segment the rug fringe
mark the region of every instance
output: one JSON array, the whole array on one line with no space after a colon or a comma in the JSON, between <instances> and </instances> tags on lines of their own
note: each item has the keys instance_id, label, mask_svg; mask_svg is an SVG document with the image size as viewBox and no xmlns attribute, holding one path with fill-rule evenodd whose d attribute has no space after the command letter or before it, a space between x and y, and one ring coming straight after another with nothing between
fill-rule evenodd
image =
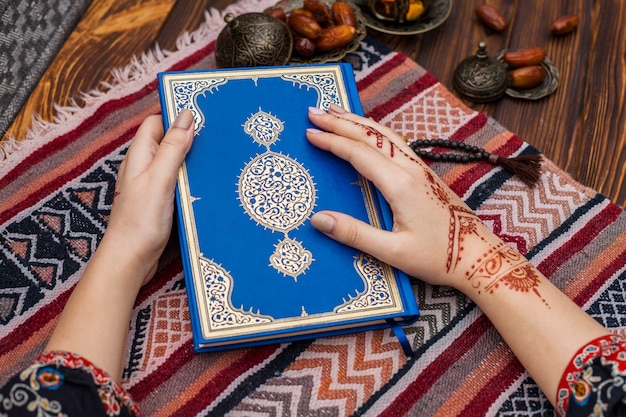
<instances>
[{"instance_id":1,"label":"rug fringe","mask_svg":"<svg viewBox=\"0 0 626 417\"><path fill-rule=\"evenodd\" d=\"M9 158L9 156L20 151L23 146L22 141L18 141L13 135L9 135L7 139L0 143L0 161L4 160Z\"/></svg>"},{"instance_id":2,"label":"rug fringe","mask_svg":"<svg viewBox=\"0 0 626 417\"><path fill-rule=\"evenodd\" d=\"M213 38L224 26L224 17L227 13L240 14L253 10L260 11L276 3L277 0L242 0L234 4L227 6L224 10L210 9L204 12L205 21L193 32L185 32L176 40L176 48L173 52L164 50L158 45L139 56L133 56L126 66L116 68L111 71L112 80L107 82L100 82L99 87L90 91L79 93L75 99L69 100L69 105L62 106L54 103L54 115L52 121L45 120L39 115L34 115L30 127L23 138L18 139L12 135L0 143L0 179L29 154L47 143L46 139L59 136L60 132L72 130L83 117L75 117L76 113L84 111L94 113L101 104L107 102L111 94L124 94L124 87L130 83L142 80L147 83L154 81L155 71L166 70L170 61L175 61L180 53L188 53L187 49L198 45L204 40Z\"/></svg>"}]
</instances>

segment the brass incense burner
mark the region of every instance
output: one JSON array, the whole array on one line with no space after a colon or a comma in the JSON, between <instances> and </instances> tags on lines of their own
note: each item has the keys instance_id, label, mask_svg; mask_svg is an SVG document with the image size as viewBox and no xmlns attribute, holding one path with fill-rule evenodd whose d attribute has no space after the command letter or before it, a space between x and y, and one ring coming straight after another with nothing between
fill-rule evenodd
<instances>
[{"instance_id":1,"label":"brass incense burner","mask_svg":"<svg viewBox=\"0 0 626 417\"><path fill-rule=\"evenodd\" d=\"M278 19L263 13L246 13L236 17L232 13L228 13L224 19L227 24L220 33L217 39L215 54L218 68L284 65L290 61L293 44L293 39L290 31L286 24Z\"/></svg>"},{"instance_id":2,"label":"brass incense burner","mask_svg":"<svg viewBox=\"0 0 626 417\"><path fill-rule=\"evenodd\" d=\"M509 85L509 78L505 68L496 58L489 56L486 50L487 46L485 42L480 42L476 54L465 59L458 65L454 73L453 86L460 95L475 102L487 102L496 100L502 97L505 93Z\"/></svg>"}]
</instances>

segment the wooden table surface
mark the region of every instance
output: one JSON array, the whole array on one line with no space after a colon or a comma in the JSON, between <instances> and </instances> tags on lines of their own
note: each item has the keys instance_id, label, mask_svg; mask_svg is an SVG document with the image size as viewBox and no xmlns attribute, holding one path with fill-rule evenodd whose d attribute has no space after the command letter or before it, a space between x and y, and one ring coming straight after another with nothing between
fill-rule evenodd
<instances>
[{"instance_id":1,"label":"wooden table surface","mask_svg":"<svg viewBox=\"0 0 626 417\"><path fill-rule=\"evenodd\" d=\"M495 55L499 50L541 46L547 49L548 57L560 71L560 85L553 95L537 101L524 101L506 97L494 103L485 104L465 103L472 108L486 113L534 146L581 183L597 190L619 205L626 206L626 150L626 0L589 1L585 0L455 0L449 19L442 25L426 34L406 36L391 35L369 31L391 47L406 54L430 71L444 85L451 89L454 69L462 59L475 53L479 40L487 41L489 54ZM7 133L21 139L29 127L32 116L37 113L45 120L51 120L54 114L53 103L68 105L82 91L98 88L101 80L111 80L110 69L127 65L131 57L149 49L157 42L164 49L174 49L176 40L182 32L195 30L204 19L204 10L208 8L222 9L232 2L220 0L94 0L92 4L43 77ZM477 6L486 2L498 8L510 23L508 29L502 33L491 31L477 21L474 11ZM565 14L575 14L581 18L577 31L564 37L552 37L548 28L552 19Z\"/></svg>"}]
</instances>

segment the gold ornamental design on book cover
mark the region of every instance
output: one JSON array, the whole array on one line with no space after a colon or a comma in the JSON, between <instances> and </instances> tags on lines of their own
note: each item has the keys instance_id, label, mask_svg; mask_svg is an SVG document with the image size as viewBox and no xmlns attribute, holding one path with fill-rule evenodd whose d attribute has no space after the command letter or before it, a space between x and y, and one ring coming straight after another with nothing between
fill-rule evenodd
<instances>
[{"instance_id":1,"label":"gold ornamental design on book cover","mask_svg":"<svg viewBox=\"0 0 626 417\"><path fill-rule=\"evenodd\" d=\"M243 126L246 133L258 144L265 147L266 151L252 159L242 170L238 183L238 195L243 207L250 218L271 231L284 233L284 238L278 241L272 254L269 258L272 267L297 281L298 276L304 273L313 261L313 254L304 247L302 243L288 236L289 231L295 229L309 219L315 205L315 185L307 169L295 160L279 152L271 152L271 146L280 139L280 134L284 128L283 122L271 114L260 110L248 118Z\"/></svg>"}]
</instances>

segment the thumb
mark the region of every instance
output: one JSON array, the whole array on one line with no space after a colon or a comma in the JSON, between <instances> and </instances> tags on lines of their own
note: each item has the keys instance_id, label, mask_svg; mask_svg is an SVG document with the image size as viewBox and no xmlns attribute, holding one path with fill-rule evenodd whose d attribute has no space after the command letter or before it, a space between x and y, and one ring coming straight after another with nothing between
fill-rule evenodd
<instances>
[{"instance_id":1,"label":"thumb","mask_svg":"<svg viewBox=\"0 0 626 417\"><path fill-rule=\"evenodd\" d=\"M389 254L384 253L386 248L391 248L384 242L389 241L391 233L387 231L376 228L367 223L350 216L343 213L330 211L320 211L311 217L311 225L319 231L339 242L367 253L385 262Z\"/></svg>"},{"instance_id":2,"label":"thumb","mask_svg":"<svg viewBox=\"0 0 626 417\"><path fill-rule=\"evenodd\" d=\"M161 175L164 179L173 179L175 181L177 172L191 146L193 139L193 114L187 109L182 110L172 125L166 133L161 142L154 158L154 169L157 173L157 175Z\"/></svg>"}]
</instances>

